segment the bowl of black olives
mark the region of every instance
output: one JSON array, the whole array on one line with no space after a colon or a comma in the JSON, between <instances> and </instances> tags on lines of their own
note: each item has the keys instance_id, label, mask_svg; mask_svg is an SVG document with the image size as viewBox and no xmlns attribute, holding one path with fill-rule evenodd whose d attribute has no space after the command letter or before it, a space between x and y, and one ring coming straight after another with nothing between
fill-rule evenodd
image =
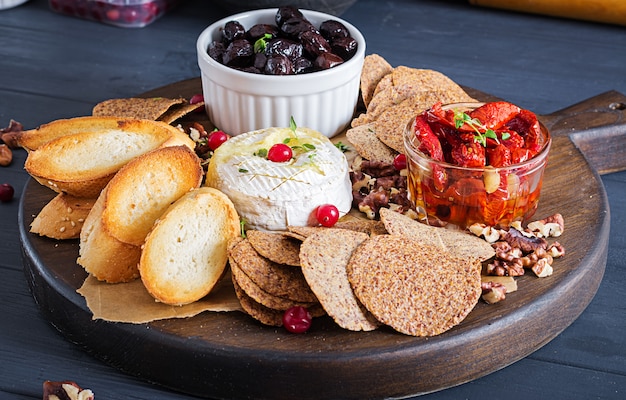
<instances>
[{"instance_id":1,"label":"bowl of black olives","mask_svg":"<svg viewBox=\"0 0 626 400\"><path fill-rule=\"evenodd\" d=\"M201 72L202 86L206 112L215 126L231 135L272 127L287 127L292 119L299 126L311 128L331 138L343 131L352 119L358 101L360 78L365 52L365 39L355 26L335 16L317 11L297 9L291 5L277 8L247 11L224 18L212 24L201 33L197 41L198 62Z\"/></svg>"}]
</instances>

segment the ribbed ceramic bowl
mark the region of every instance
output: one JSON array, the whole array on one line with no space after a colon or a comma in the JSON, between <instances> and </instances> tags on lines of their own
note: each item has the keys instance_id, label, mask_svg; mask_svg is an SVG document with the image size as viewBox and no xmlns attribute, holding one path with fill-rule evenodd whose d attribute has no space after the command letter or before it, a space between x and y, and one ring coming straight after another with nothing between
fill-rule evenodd
<instances>
[{"instance_id":1,"label":"ribbed ceramic bowl","mask_svg":"<svg viewBox=\"0 0 626 400\"><path fill-rule=\"evenodd\" d=\"M211 121L220 129L231 135L235 135L254 130L272 127L287 127L292 116L298 126L307 127L318 131L328 137L332 137L341 132L352 119L358 99L360 76L364 58L366 44L363 35L351 24L332 15L314 11L301 10L307 19L316 26L329 19L337 20L344 24L358 44L358 50L351 59L336 67L326 70L296 75L279 76L263 75L240 71L221 64L210 57L207 52L208 45L214 40L219 40L223 26L229 21L237 20L247 29L257 23L265 23L274 24L277 9L264 9L245 12L230 16L213 23L201 33L197 41L198 62L201 72L202 85L206 111Z\"/></svg>"}]
</instances>

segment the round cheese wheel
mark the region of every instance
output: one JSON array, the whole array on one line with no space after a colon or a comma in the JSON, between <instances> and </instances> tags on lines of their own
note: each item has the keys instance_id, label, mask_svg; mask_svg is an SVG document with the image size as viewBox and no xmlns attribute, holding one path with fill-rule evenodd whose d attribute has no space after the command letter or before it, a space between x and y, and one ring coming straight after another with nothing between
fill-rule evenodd
<instances>
[{"instance_id":1,"label":"round cheese wheel","mask_svg":"<svg viewBox=\"0 0 626 400\"><path fill-rule=\"evenodd\" d=\"M316 131L305 128L278 128L274 127L241 134L230 139L224 143L214 152L207 170L205 185L217 188L229 196L248 229L267 230L285 230L287 226L304 226L309 224L310 216L320 204L334 204L342 216L350 211L352 203L352 188L349 176L349 167L345 156L327 137ZM288 162L275 162L268 160L266 155L273 144L284 143L293 149L293 157Z\"/></svg>"}]
</instances>

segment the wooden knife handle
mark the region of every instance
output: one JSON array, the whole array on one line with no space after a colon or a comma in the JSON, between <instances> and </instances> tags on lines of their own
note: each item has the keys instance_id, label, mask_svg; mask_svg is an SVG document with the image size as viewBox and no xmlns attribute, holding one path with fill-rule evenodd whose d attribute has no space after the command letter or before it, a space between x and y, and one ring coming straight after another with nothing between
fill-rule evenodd
<instances>
[{"instance_id":1,"label":"wooden knife handle","mask_svg":"<svg viewBox=\"0 0 626 400\"><path fill-rule=\"evenodd\" d=\"M469 0L470 4L489 7L561 17L607 23L622 25L626 25L626 1L622 0Z\"/></svg>"},{"instance_id":2,"label":"wooden knife handle","mask_svg":"<svg viewBox=\"0 0 626 400\"><path fill-rule=\"evenodd\" d=\"M553 135L568 135L585 157L589 163L598 173L603 174L626 170L626 96L616 91L609 91L550 114L539 117Z\"/></svg>"}]
</instances>

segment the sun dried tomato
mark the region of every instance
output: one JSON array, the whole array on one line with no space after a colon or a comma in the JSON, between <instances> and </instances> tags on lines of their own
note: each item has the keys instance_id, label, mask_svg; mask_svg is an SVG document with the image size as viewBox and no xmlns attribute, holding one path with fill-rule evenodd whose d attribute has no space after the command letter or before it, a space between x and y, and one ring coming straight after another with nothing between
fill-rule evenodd
<instances>
[{"instance_id":1,"label":"sun dried tomato","mask_svg":"<svg viewBox=\"0 0 626 400\"><path fill-rule=\"evenodd\" d=\"M524 147L531 151L532 155L531 157L538 153L541 149L542 133L539 122L535 114L528 110L522 109L517 115L506 124L507 128L516 132L525 139Z\"/></svg>"},{"instance_id":2,"label":"sun dried tomato","mask_svg":"<svg viewBox=\"0 0 626 400\"><path fill-rule=\"evenodd\" d=\"M435 160L439 161L443 161L443 153L440 141L433 132L426 118L422 113L415 118L413 131L416 133L419 143L418 150Z\"/></svg>"},{"instance_id":3,"label":"sun dried tomato","mask_svg":"<svg viewBox=\"0 0 626 400\"><path fill-rule=\"evenodd\" d=\"M508 147L503 144L499 144L494 147L486 149L487 161L488 164L494 167L502 167L507 166L512 164L512 152Z\"/></svg>"},{"instance_id":4,"label":"sun dried tomato","mask_svg":"<svg viewBox=\"0 0 626 400\"><path fill-rule=\"evenodd\" d=\"M496 130L502 127L520 112L520 108L517 106L508 102L501 101L487 103L471 111L468 115L472 118L476 118L482 122L486 127L488 129Z\"/></svg>"},{"instance_id":5,"label":"sun dried tomato","mask_svg":"<svg viewBox=\"0 0 626 400\"><path fill-rule=\"evenodd\" d=\"M485 166L486 157L485 156L485 148L477 142L471 141L473 142L463 142L459 143L452 148L450 155L453 164L464 167L481 167Z\"/></svg>"}]
</instances>

